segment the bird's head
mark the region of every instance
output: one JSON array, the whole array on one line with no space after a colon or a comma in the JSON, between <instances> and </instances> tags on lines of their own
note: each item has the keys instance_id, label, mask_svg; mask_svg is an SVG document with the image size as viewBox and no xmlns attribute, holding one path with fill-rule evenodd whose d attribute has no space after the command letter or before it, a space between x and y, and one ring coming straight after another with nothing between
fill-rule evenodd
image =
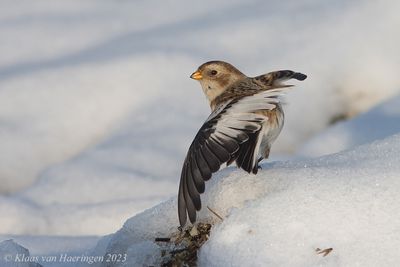
<instances>
[{"instance_id":1,"label":"bird's head","mask_svg":"<svg viewBox=\"0 0 400 267\"><path fill-rule=\"evenodd\" d=\"M246 77L246 76L237 69L230 64L222 61L210 61L201 65L190 77L191 78L199 81L205 94L207 97L210 103L218 96L221 94L234 83Z\"/></svg>"}]
</instances>

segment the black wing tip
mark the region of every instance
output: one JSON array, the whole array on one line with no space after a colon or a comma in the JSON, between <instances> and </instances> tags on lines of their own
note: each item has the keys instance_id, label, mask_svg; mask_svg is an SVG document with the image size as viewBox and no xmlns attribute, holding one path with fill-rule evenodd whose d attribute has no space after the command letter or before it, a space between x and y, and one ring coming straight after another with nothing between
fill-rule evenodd
<instances>
[{"instance_id":1,"label":"black wing tip","mask_svg":"<svg viewBox=\"0 0 400 267\"><path fill-rule=\"evenodd\" d=\"M183 228L186 223L187 221L186 205L183 194L182 196L180 191L179 193L178 198L178 215L179 223Z\"/></svg>"},{"instance_id":2,"label":"black wing tip","mask_svg":"<svg viewBox=\"0 0 400 267\"><path fill-rule=\"evenodd\" d=\"M196 209L198 208L193 209L193 210L189 208L185 205L184 207L178 207L178 215L179 223L181 228L184 228L188 221L188 217L191 224L193 224L196 222L197 218L197 213Z\"/></svg>"},{"instance_id":3,"label":"black wing tip","mask_svg":"<svg viewBox=\"0 0 400 267\"><path fill-rule=\"evenodd\" d=\"M294 73L292 77L300 81L302 81L306 79L307 77L308 76L304 74L299 72L295 72L297 73Z\"/></svg>"},{"instance_id":4,"label":"black wing tip","mask_svg":"<svg viewBox=\"0 0 400 267\"><path fill-rule=\"evenodd\" d=\"M185 228L183 227L185 226L187 221L187 218L186 213L183 217L180 213L179 216L179 223L181 228Z\"/></svg>"},{"instance_id":5,"label":"black wing tip","mask_svg":"<svg viewBox=\"0 0 400 267\"><path fill-rule=\"evenodd\" d=\"M197 218L197 214L196 210L190 211L188 210L189 219L192 225L193 224L196 222Z\"/></svg>"}]
</instances>

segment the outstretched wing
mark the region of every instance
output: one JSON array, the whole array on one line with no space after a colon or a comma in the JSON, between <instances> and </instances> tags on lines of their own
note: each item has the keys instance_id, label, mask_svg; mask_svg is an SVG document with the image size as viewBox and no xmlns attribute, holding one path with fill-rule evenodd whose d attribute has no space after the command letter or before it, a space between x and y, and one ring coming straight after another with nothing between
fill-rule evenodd
<instances>
[{"instance_id":1,"label":"outstretched wing","mask_svg":"<svg viewBox=\"0 0 400 267\"><path fill-rule=\"evenodd\" d=\"M187 213L192 224L196 221L196 211L201 210L201 203L200 194L204 192L205 188L205 181L209 180L214 172L218 171L221 165L234 160L240 147L247 142L259 142L258 138L248 138L254 135L258 136L262 129L263 124L268 118L255 112L261 110L273 110L279 102L278 98L282 93L283 89L273 89L255 94L243 97L238 100L233 100L226 102L215 109L208 118L196 135L189 149L182 168L178 197L178 209L180 225L185 226L187 219ZM252 151L254 156L251 157L251 162L246 164L253 166L257 163L257 159L259 144L255 146L256 151Z\"/></svg>"}]
</instances>

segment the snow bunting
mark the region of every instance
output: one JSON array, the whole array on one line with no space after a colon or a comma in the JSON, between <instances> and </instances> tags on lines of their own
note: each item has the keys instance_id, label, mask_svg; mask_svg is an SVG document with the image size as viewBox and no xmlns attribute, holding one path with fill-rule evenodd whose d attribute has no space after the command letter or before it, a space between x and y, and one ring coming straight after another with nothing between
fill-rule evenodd
<instances>
[{"instance_id":1,"label":"snow bunting","mask_svg":"<svg viewBox=\"0 0 400 267\"><path fill-rule=\"evenodd\" d=\"M233 66L225 62L219 61L210 61L200 66L190 77L199 81L211 107L211 113L196 135L189 149L182 168L178 197L178 209L180 225L183 227L186 223L188 214L191 223L196 222L196 211L201 210L201 202L200 195L205 189L205 182L211 178L212 174L219 170L220 166L225 163L228 165L235 161L237 166L249 173L256 174L259 168L258 163L264 158L268 158L271 146L281 131L284 121L284 116L279 97L286 88L292 86L283 84L283 81L293 78L301 81L306 79L306 75L288 70L277 71L254 77L248 77Z\"/></svg>"}]
</instances>

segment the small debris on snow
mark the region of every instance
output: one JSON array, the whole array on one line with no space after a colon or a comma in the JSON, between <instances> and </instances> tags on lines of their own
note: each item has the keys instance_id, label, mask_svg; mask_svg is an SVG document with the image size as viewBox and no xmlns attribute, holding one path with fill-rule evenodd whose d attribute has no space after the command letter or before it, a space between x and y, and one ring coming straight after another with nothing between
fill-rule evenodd
<instances>
[{"instance_id":1,"label":"small debris on snow","mask_svg":"<svg viewBox=\"0 0 400 267\"><path fill-rule=\"evenodd\" d=\"M199 223L195 225L188 229L178 233L169 239L173 242L168 242L161 245L163 248L161 251L162 262L161 266L197 266L197 253L203 244L208 240L210 231L212 226L211 224ZM164 241L168 238L163 238Z\"/></svg>"},{"instance_id":2,"label":"small debris on snow","mask_svg":"<svg viewBox=\"0 0 400 267\"><path fill-rule=\"evenodd\" d=\"M190 236L194 237L199 235L199 233L195 224L190 231L190 233L189 231Z\"/></svg>"},{"instance_id":3,"label":"small debris on snow","mask_svg":"<svg viewBox=\"0 0 400 267\"><path fill-rule=\"evenodd\" d=\"M315 250L317 253L318 254L322 254L323 257L326 257L333 249L334 248L329 248L321 250L322 249L318 248Z\"/></svg>"}]
</instances>

